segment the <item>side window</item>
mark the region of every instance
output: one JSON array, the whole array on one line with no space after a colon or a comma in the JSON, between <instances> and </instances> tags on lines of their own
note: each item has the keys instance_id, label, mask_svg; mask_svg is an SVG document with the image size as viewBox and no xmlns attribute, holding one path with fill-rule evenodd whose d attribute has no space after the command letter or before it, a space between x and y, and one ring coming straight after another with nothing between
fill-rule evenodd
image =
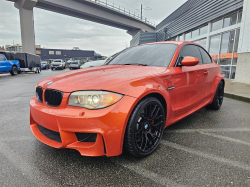
<instances>
[{"instance_id":1,"label":"side window","mask_svg":"<svg viewBox=\"0 0 250 187\"><path fill-rule=\"evenodd\" d=\"M5 61L7 60L3 57L5 56L0 55L0 61Z\"/></svg>"},{"instance_id":2,"label":"side window","mask_svg":"<svg viewBox=\"0 0 250 187\"><path fill-rule=\"evenodd\" d=\"M211 58L208 54L203 48L199 47L199 49L201 53L203 60L203 64L207 64L212 63L212 59Z\"/></svg>"},{"instance_id":3,"label":"side window","mask_svg":"<svg viewBox=\"0 0 250 187\"><path fill-rule=\"evenodd\" d=\"M195 57L199 59L199 63L197 64L202 64L202 59L201 54L198 48L198 46L194 45L187 45L183 46L179 54L181 57L192 56L190 57Z\"/></svg>"}]
</instances>

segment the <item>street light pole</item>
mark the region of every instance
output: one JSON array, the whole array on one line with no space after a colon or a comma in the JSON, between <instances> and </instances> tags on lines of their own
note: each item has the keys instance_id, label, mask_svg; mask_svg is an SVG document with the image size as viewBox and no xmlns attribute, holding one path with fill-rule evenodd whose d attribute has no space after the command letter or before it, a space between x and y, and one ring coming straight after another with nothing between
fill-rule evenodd
<instances>
[{"instance_id":1,"label":"street light pole","mask_svg":"<svg viewBox=\"0 0 250 187\"><path fill-rule=\"evenodd\" d=\"M142 3L141 5L141 21L142 19Z\"/></svg>"}]
</instances>

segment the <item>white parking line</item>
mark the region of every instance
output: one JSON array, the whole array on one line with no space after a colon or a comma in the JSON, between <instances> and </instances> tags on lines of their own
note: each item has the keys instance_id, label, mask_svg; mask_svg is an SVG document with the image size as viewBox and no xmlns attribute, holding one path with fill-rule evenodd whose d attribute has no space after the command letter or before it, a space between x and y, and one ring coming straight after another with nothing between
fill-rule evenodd
<instances>
[{"instance_id":1,"label":"white parking line","mask_svg":"<svg viewBox=\"0 0 250 187\"><path fill-rule=\"evenodd\" d=\"M195 149L184 146L174 143L165 140L161 140L161 144L174 148L178 150L180 150L189 153L205 158L218 162L229 165L230 166L236 167L247 171L250 171L250 166L244 163L239 162L237 161L233 161L225 158L219 157L213 154L207 153L201 151L195 150Z\"/></svg>"},{"instance_id":2,"label":"white parking line","mask_svg":"<svg viewBox=\"0 0 250 187\"><path fill-rule=\"evenodd\" d=\"M118 165L122 166L140 175L153 181L158 184L165 186L172 187L184 187L184 185L181 185L176 183L170 179L169 178L160 176L157 174L148 170L136 165L135 163L123 163L115 158L111 158L111 161Z\"/></svg>"},{"instance_id":3,"label":"white parking line","mask_svg":"<svg viewBox=\"0 0 250 187\"><path fill-rule=\"evenodd\" d=\"M248 142L241 140L225 136L215 134L211 133L204 132L200 132L201 134L214 137L217 138L229 141L236 143L238 143L244 145L250 146L250 142Z\"/></svg>"},{"instance_id":4,"label":"white parking line","mask_svg":"<svg viewBox=\"0 0 250 187\"><path fill-rule=\"evenodd\" d=\"M250 128L218 128L216 129L188 129L172 130L165 130L164 133L187 133L202 132L250 132Z\"/></svg>"}]
</instances>

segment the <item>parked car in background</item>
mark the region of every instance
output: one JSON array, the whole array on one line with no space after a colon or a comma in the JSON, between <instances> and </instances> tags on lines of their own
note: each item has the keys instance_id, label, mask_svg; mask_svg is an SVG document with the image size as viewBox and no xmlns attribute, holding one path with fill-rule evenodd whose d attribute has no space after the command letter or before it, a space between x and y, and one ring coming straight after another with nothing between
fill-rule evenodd
<instances>
[{"instance_id":1,"label":"parked car in background","mask_svg":"<svg viewBox=\"0 0 250 187\"><path fill-rule=\"evenodd\" d=\"M39 55L32 54L28 53L18 52L12 52L0 51L0 54L4 54L7 59L7 60L11 61L15 60L19 61L20 68L20 72L29 72L40 73L41 69L41 59Z\"/></svg>"},{"instance_id":2,"label":"parked car in background","mask_svg":"<svg viewBox=\"0 0 250 187\"><path fill-rule=\"evenodd\" d=\"M79 63L81 62L76 61L72 61L69 66L69 68L70 70L75 69L80 69L81 64Z\"/></svg>"},{"instance_id":3,"label":"parked car in background","mask_svg":"<svg viewBox=\"0 0 250 187\"><path fill-rule=\"evenodd\" d=\"M65 69L65 62L64 61L59 59L60 60L53 60L51 64L51 70L61 69Z\"/></svg>"},{"instance_id":4,"label":"parked car in background","mask_svg":"<svg viewBox=\"0 0 250 187\"><path fill-rule=\"evenodd\" d=\"M15 60L6 60L8 59L4 56L6 55L0 54L0 73L7 73L9 72L12 76L13 74L13 76L18 74L20 72L20 68L19 61Z\"/></svg>"},{"instance_id":5,"label":"parked car in background","mask_svg":"<svg viewBox=\"0 0 250 187\"><path fill-rule=\"evenodd\" d=\"M30 129L39 140L48 145L57 148L68 148L78 150L82 155L91 156L118 156L124 151L135 157L144 157L153 153L159 145L165 128L191 114L205 106L214 110L219 110L223 101L225 83L220 65L216 64L206 50L200 46L192 42L169 41L145 44L128 48L117 55L103 66L83 69L79 71L69 72L44 79L37 84L36 95L30 102Z\"/></svg>"},{"instance_id":6,"label":"parked car in background","mask_svg":"<svg viewBox=\"0 0 250 187\"><path fill-rule=\"evenodd\" d=\"M80 66L81 69L84 68L90 67L99 66L103 65L106 61L107 60L96 60L98 61L93 61L84 63L82 66Z\"/></svg>"},{"instance_id":7,"label":"parked car in background","mask_svg":"<svg viewBox=\"0 0 250 187\"><path fill-rule=\"evenodd\" d=\"M50 68L50 64L46 61L42 61L41 64L41 69L49 69Z\"/></svg>"}]
</instances>

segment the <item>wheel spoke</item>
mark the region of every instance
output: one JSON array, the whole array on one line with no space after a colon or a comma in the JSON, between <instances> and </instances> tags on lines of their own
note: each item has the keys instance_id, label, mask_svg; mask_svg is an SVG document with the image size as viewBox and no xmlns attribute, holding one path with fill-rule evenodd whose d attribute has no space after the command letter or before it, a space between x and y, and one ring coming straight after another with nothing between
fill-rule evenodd
<instances>
[{"instance_id":1,"label":"wheel spoke","mask_svg":"<svg viewBox=\"0 0 250 187\"><path fill-rule=\"evenodd\" d=\"M159 125L164 122L162 121L159 122L154 124L151 124L152 127L154 127Z\"/></svg>"},{"instance_id":2,"label":"wheel spoke","mask_svg":"<svg viewBox=\"0 0 250 187\"><path fill-rule=\"evenodd\" d=\"M146 147L147 146L148 140L146 133L145 136L145 140L146 138L145 144L143 150L144 152Z\"/></svg>"},{"instance_id":3,"label":"wheel spoke","mask_svg":"<svg viewBox=\"0 0 250 187\"><path fill-rule=\"evenodd\" d=\"M156 120L164 116L162 115L160 115L158 116L151 120Z\"/></svg>"},{"instance_id":4,"label":"wheel spoke","mask_svg":"<svg viewBox=\"0 0 250 187\"><path fill-rule=\"evenodd\" d=\"M136 133L136 135L140 132L142 131L142 126Z\"/></svg>"},{"instance_id":5,"label":"wheel spoke","mask_svg":"<svg viewBox=\"0 0 250 187\"><path fill-rule=\"evenodd\" d=\"M157 105L155 105L155 106L151 113L151 117L153 115L157 107Z\"/></svg>"},{"instance_id":6,"label":"wheel spoke","mask_svg":"<svg viewBox=\"0 0 250 187\"><path fill-rule=\"evenodd\" d=\"M143 134L138 138L137 137L136 142L138 142L142 139L143 135Z\"/></svg>"},{"instance_id":7,"label":"wheel spoke","mask_svg":"<svg viewBox=\"0 0 250 187\"><path fill-rule=\"evenodd\" d=\"M157 117L157 116L160 110L160 106L156 111L155 115L150 119L153 120Z\"/></svg>"}]
</instances>

